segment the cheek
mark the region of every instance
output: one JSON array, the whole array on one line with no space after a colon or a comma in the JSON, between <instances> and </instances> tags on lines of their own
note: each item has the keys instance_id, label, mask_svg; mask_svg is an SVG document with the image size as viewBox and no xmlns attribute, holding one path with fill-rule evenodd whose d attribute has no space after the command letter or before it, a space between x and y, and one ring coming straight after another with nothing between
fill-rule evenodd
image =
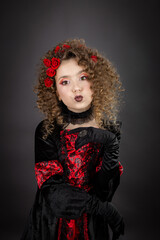
<instances>
[{"instance_id":1,"label":"cheek","mask_svg":"<svg viewBox=\"0 0 160 240\"><path fill-rule=\"evenodd\" d=\"M62 86L60 84L56 84L56 88L58 93L59 93L60 95L63 90Z\"/></svg>"},{"instance_id":2,"label":"cheek","mask_svg":"<svg viewBox=\"0 0 160 240\"><path fill-rule=\"evenodd\" d=\"M57 96L61 98L63 94L62 95L62 90L60 86L56 84L56 90Z\"/></svg>"},{"instance_id":3,"label":"cheek","mask_svg":"<svg viewBox=\"0 0 160 240\"><path fill-rule=\"evenodd\" d=\"M59 86L57 88L57 92L60 98L62 98L66 96L68 92L67 88Z\"/></svg>"},{"instance_id":4,"label":"cheek","mask_svg":"<svg viewBox=\"0 0 160 240\"><path fill-rule=\"evenodd\" d=\"M85 87L86 91L87 91L93 94L92 85L90 82L86 82Z\"/></svg>"}]
</instances>

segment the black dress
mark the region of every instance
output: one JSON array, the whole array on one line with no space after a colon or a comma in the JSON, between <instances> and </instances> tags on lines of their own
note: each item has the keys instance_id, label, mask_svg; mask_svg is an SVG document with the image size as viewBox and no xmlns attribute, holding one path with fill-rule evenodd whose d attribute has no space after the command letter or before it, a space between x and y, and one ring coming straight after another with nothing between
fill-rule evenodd
<instances>
[{"instance_id":1,"label":"black dress","mask_svg":"<svg viewBox=\"0 0 160 240\"><path fill-rule=\"evenodd\" d=\"M42 139L42 128L43 120L38 126L35 133L35 171L38 187L34 204L31 210L26 227L21 240L108 240L109 236L107 220L101 216L93 216L85 212L76 219L70 219L63 217L59 218L54 215L54 210L49 203L54 197L54 192L49 194L46 190L55 185L65 183L84 190L90 194L96 194L101 201L111 201L114 193L119 183L121 174L123 170L122 166L119 161L119 168L110 179L102 183L102 186L97 186L96 177L101 167L103 154L103 145L98 142L90 142L77 149L75 147L77 139L85 136L89 129L95 129L92 127L81 127L71 130L67 129L65 130L58 128L45 140ZM102 133L107 135L107 130L98 129L98 134ZM61 196L63 197L65 203L65 196Z\"/></svg>"}]
</instances>

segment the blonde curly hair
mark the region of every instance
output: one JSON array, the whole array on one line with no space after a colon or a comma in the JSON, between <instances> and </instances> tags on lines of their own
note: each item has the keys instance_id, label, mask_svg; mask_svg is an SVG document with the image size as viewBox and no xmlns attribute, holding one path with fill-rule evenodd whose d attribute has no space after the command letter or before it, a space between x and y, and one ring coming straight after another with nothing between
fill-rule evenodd
<instances>
[{"instance_id":1,"label":"blonde curly hair","mask_svg":"<svg viewBox=\"0 0 160 240\"><path fill-rule=\"evenodd\" d=\"M47 52L41 59L41 63L38 80L37 84L34 87L34 91L37 95L37 105L41 112L46 116L43 126L45 130L43 137L44 139L54 131L55 122L63 127L66 125L62 116L58 98L56 92L56 86L55 81L51 87L45 87L44 81L46 78L46 67L42 61L46 58L51 60L54 57L60 59L60 62L71 58L76 58L78 65L83 66L89 77L88 80L92 82L93 98L92 104L93 108L93 115L99 127L102 128L104 127L104 122L109 126L114 123L116 126L117 117L121 100L121 92L125 90L122 88L122 84L119 79L119 76L109 60L100 54L96 49L92 49L86 46L84 39L71 39L60 43L52 49ZM90 57L95 55L98 61L95 61ZM71 46L68 48L63 48L63 44ZM64 50L55 51L57 47Z\"/></svg>"}]
</instances>

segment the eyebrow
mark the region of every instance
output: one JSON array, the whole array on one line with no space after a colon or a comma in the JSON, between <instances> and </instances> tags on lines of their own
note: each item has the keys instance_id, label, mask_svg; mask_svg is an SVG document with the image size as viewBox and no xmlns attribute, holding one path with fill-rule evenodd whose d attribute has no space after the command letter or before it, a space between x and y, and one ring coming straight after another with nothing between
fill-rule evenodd
<instances>
[{"instance_id":1,"label":"eyebrow","mask_svg":"<svg viewBox=\"0 0 160 240\"><path fill-rule=\"evenodd\" d=\"M69 76L66 75L65 76L61 76L58 80L58 81L62 78L67 78L71 76L67 75ZM80 71L75 75L77 75L81 73L86 71L82 70Z\"/></svg>"}]
</instances>

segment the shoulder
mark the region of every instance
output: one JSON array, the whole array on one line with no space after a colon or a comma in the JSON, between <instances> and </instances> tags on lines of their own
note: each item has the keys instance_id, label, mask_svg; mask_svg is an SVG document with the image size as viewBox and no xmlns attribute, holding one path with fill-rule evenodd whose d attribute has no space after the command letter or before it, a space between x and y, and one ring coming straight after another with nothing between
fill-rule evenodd
<instances>
[{"instance_id":1,"label":"shoulder","mask_svg":"<svg viewBox=\"0 0 160 240\"><path fill-rule=\"evenodd\" d=\"M46 119L45 119L40 122L39 123L36 128L35 133L35 137L36 139L40 139L46 141L54 141L52 140L57 141L59 138L60 132L62 129L62 127L58 125L54 120L52 123L52 124Z\"/></svg>"},{"instance_id":2,"label":"shoulder","mask_svg":"<svg viewBox=\"0 0 160 240\"><path fill-rule=\"evenodd\" d=\"M44 132L44 120L41 121L41 123L40 121L36 127L35 132L35 136L37 137L38 136L42 136Z\"/></svg>"},{"instance_id":3,"label":"shoulder","mask_svg":"<svg viewBox=\"0 0 160 240\"><path fill-rule=\"evenodd\" d=\"M114 134L117 138L120 142L121 136L121 132L122 122L120 121L116 121L115 123L111 122L108 123L108 122L104 120L103 123L103 125L104 129L105 129L110 132Z\"/></svg>"}]
</instances>

